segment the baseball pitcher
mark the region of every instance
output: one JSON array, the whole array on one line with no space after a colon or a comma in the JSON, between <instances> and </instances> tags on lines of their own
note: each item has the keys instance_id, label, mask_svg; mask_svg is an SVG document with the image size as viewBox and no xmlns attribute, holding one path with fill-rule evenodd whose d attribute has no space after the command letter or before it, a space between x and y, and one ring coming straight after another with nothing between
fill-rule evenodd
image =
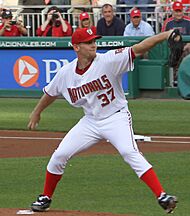
<instances>
[{"instance_id":1,"label":"baseball pitcher","mask_svg":"<svg viewBox=\"0 0 190 216\"><path fill-rule=\"evenodd\" d=\"M168 213L172 213L177 204L177 198L166 193L153 169L152 165L146 160L140 152L134 138L131 113L128 108L128 103L125 97L122 87L122 76L124 72L133 70L135 57L143 54L157 44L169 38L172 30L155 35L146 39L139 43L132 46L109 51L103 54L96 53L97 47L96 40L102 37L99 35L95 35L91 29L83 28L76 30L72 36L72 44L77 56L74 60L60 69L53 79L44 89L44 94L34 109L30 116L28 128L34 130L39 123L41 113L44 109L55 101L57 97L61 95L74 107L82 107L84 111L84 115L76 125L69 131L53 154L47 166L47 169L43 192L39 195L36 201L32 203L31 207L33 211L46 211L49 209L56 186L64 173L68 160L76 154L96 144L102 139L109 140L112 145L116 148L126 163L128 163L137 175L153 192L160 206Z\"/></svg>"}]
</instances>

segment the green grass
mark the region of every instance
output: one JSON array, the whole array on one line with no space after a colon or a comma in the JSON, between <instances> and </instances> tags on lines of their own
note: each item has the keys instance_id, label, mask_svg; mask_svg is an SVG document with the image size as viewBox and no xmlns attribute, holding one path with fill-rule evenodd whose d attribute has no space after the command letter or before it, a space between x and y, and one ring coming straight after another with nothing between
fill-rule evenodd
<instances>
[{"instance_id":1,"label":"green grass","mask_svg":"<svg viewBox=\"0 0 190 216\"><path fill-rule=\"evenodd\" d=\"M172 101L164 100L134 100L129 102L129 107L132 112L135 131L138 133L148 134L175 135L190 135L190 105L189 101L179 100Z\"/></svg>"},{"instance_id":2,"label":"green grass","mask_svg":"<svg viewBox=\"0 0 190 216\"><path fill-rule=\"evenodd\" d=\"M70 160L62 180L56 190L51 208L61 209L102 212L123 213L131 213L141 216L160 216L165 215L164 211L160 208L151 191L138 179L129 166L124 163L120 156L108 155L98 155L94 156L76 157ZM43 157L38 157L34 158L16 158L0 159L0 208L25 208L29 207L30 203L36 199L36 195L42 192L43 184L46 168L49 158ZM133 123L136 134L186 135L190 135L190 102L182 100L171 101L163 100L130 100L129 105L133 118ZM174 216L189 216L190 209L189 204L190 173L189 169L190 159L190 152L180 153L157 153L147 154L146 156L154 166L157 173L164 187L169 193L177 195L180 201L178 208L175 212ZM0 129L10 129L27 130L27 126L29 115L39 99L28 99L0 98ZM41 121L38 130L51 131L67 131L84 115L81 109L72 108L65 100L58 100L43 112Z\"/></svg>"},{"instance_id":3,"label":"green grass","mask_svg":"<svg viewBox=\"0 0 190 216\"><path fill-rule=\"evenodd\" d=\"M10 129L27 130L27 126L30 114L37 103L39 99L28 99L8 98L1 98L0 101L0 118L1 120L0 129ZM42 121L41 119L39 130L52 131L67 131L82 117L83 113L82 109L77 109L70 106L65 100L61 99L59 100L58 100L44 111L44 113L42 113Z\"/></svg>"},{"instance_id":4,"label":"green grass","mask_svg":"<svg viewBox=\"0 0 190 216\"><path fill-rule=\"evenodd\" d=\"M190 102L183 100L170 101L166 100L155 100L130 100L129 105L133 118L133 124L135 133L142 134L180 135L190 135ZM29 115L39 99L27 99L5 98L0 98L0 129L12 129L27 130L27 126ZM83 115L82 109L78 108L74 108L70 106L67 102L62 99L60 99L46 109L42 114L42 118L38 129L47 131L68 131Z\"/></svg>"},{"instance_id":5,"label":"green grass","mask_svg":"<svg viewBox=\"0 0 190 216\"><path fill-rule=\"evenodd\" d=\"M56 190L52 205L52 209L58 209L105 212L120 213L120 214L131 213L141 216L161 216L165 214L158 204L152 193L143 182L138 179L129 166L125 164L120 156L106 155L97 155L95 156L76 157L69 161L65 173ZM0 204L0 208L27 208L30 204L42 190L46 165L49 159L44 158L26 158L0 159L0 166L1 176L0 187L1 185ZM189 201L190 173L188 168L190 163L190 153L155 153L146 155L147 159L152 163L162 183L167 191L178 196L180 201L178 207L175 212L174 216L189 216Z\"/></svg>"}]
</instances>

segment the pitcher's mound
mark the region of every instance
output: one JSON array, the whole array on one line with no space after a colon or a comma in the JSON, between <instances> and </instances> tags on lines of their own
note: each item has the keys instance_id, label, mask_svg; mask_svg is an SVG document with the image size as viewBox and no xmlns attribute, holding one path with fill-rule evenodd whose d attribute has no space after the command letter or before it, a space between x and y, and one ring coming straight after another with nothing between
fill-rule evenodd
<instances>
[{"instance_id":1,"label":"pitcher's mound","mask_svg":"<svg viewBox=\"0 0 190 216\"><path fill-rule=\"evenodd\" d=\"M27 215L44 216L136 216L133 214L115 214L109 213L93 212L89 212L75 211L57 210L50 210L47 212L33 212L28 209L6 209L0 208L0 215L6 216Z\"/></svg>"}]
</instances>

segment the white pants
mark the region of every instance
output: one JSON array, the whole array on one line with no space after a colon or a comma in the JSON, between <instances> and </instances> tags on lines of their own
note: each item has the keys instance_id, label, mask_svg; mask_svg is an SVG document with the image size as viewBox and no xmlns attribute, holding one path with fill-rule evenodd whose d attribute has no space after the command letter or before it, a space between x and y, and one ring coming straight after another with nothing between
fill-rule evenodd
<instances>
[{"instance_id":1,"label":"white pants","mask_svg":"<svg viewBox=\"0 0 190 216\"><path fill-rule=\"evenodd\" d=\"M47 169L50 173L57 174L63 174L66 165L68 160L74 155L96 144L99 140L104 139L109 140L111 144L115 147L123 158L125 162L126 161L140 178L146 171L152 167L143 156L139 151L136 143L134 138L134 134L132 128L132 120L130 112L125 108L109 117L105 119L101 120L96 120L87 116L84 116L67 134L63 139L58 147L53 154L48 164Z\"/></svg>"}]
</instances>

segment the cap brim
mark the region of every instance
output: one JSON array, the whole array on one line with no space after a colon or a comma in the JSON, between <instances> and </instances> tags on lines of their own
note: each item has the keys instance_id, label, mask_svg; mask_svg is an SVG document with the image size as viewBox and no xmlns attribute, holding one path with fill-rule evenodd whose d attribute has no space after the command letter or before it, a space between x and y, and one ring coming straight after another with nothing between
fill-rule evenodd
<instances>
[{"instance_id":1,"label":"cap brim","mask_svg":"<svg viewBox=\"0 0 190 216\"><path fill-rule=\"evenodd\" d=\"M82 21L86 19L91 19L88 17L82 17L80 20Z\"/></svg>"},{"instance_id":2,"label":"cap brim","mask_svg":"<svg viewBox=\"0 0 190 216\"><path fill-rule=\"evenodd\" d=\"M182 8L175 8L174 11L178 11L176 10L182 11L184 9Z\"/></svg>"},{"instance_id":3,"label":"cap brim","mask_svg":"<svg viewBox=\"0 0 190 216\"><path fill-rule=\"evenodd\" d=\"M140 17L140 15L139 15L130 16L133 18L136 17Z\"/></svg>"},{"instance_id":4,"label":"cap brim","mask_svg":"<svg viewBox=\"0 0 190 216\"><path fill-rule=\"evenodd\" d=\"M88 42L94 39L99 39L103 37L100 35L93 35L88 38L80 42L80 43L87 42Z\"/></svg>"}]
</instances>

